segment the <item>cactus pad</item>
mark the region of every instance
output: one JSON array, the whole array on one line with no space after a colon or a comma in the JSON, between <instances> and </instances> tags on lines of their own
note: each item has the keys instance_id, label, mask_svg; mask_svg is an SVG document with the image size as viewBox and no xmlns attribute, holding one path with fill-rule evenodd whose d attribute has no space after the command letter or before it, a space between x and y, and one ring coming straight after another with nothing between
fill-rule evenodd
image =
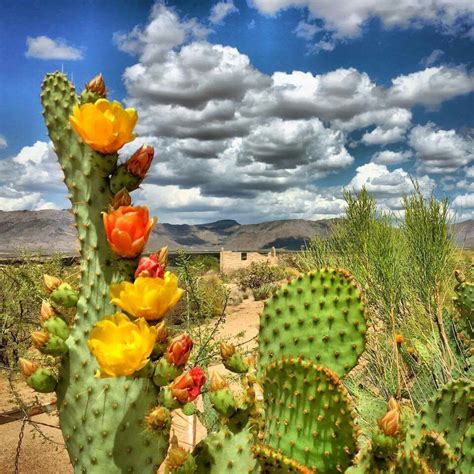
<instances>
[{"instance_id":1,"label":"cactus pad","mask_svg":"<svg viewBox=\"0 0 474 474\"><path fill-rule=\"evenodd\" d=\"M197 474L220 474L224 473L247 474L257 472L257 462L254 457L252 451L253 437L247 428L236 434L234 434L225 428L220 431L210 435L198 444L193 453L195 457L197 465Z\"/></svg>"},{"instance_id":2,"label":"cactus pad","mask_svg":"<svg viewBox=\"0 0 474 474\"><path fill-rule=\"evenodd\" d=\"M364 349L366 326L365 306L361 293L353 279L348 272L342 270L324 269L301 275L280 289L267 301L260 319L259 347L260 351L259 365L263 368L277 357L286 356L303 357L332 370L340 378L355 366L361 353Z\"/></svg>"},{"instance_id":3,"label":"cactus pad","mask_svg":"<svg viewBox=\"0 0 474 474\"><path fill-rule=\"evenodd\" d=\"M426 432L433 431L442 434L451 449L456 454L460 451L462 442L469 427L472 423L474 414L474 383L461 379L451 382L443 387L420 411L408 429L405 447L406 451L411 451L419 445Z\"/></svg>"},{"instance_id":4,"label":"cactus pad","mask_svg":"<svg viewBox=\"0 0 474 474\"><path fill-rule=\"evenodd\" d=\"M333 372L306 360L291 358L284 358L270 364L266 369L264 383L264 397L266 409L264 443L288 457L318 472L324 473L343 472L350 465L357 448L357 431L347 392L340 381Z\"/></svg>"},{"instance_id":5,"label":"cactus pad","mask_svg":"<svg viewBox=\"0 0 474 474\"><path fill-rule=\"evenodd\" d=\"M293 473L304 474L313 474L314 471L289 458L267 446L261 445L256 445L253 450L255 455L259 462L262 474L289 474Z\"/></svg>"}]
</instances>

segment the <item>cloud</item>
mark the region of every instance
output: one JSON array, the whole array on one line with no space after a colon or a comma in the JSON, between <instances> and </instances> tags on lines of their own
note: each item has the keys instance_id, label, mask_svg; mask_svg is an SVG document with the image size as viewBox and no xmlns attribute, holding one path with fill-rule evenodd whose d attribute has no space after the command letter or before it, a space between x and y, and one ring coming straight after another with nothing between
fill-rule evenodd
<instances>
[{"instance_id":1,"label":"cloud","mask_svg":"<svg viewBox=\"0 0 474 474\"><path fill-rule=\"evenodd\" d=\"M234 4L232 0L227 0L229 1L219 2L212 6L209 18L209 21L213 24L222 24L224 19L229 15L233 13L237 13L239 10Z\"/></svg>"},{"instance_id":2,"label":"cloud","mask_svg":"<svg viewBox=\"0 0 474 474\"><path fill-rule=\"evenodd\" d=\"M184 22L180 21L179 17L174 10L160 3L156 3L153 7L150 16L149 22L144 29L137 26L129 33L118 32L113 35L114 41L120 50L133 55L138 54L141 62L146 63L163 60L168 52L192 39L204 39L211 32L194 18Z\"/></svg>"},{"instance_id":3,"label":"cloud","mask_svg":"<svg viewBox=\"0 0 474 474\"><path fill-rule=\"evenodd\" d=\"M298 24L294 31L297 37L303 38L308 41L312 40L317 33L322 29L314 24L308 22L302 19Z\"/></svg>"},{"instance_id":4,"label":"cloud","mask_svg":"<svg viewBox=\"0 0 474 474\"><path fill-rule=\"evenodd\" d=\"M457 96L467 94L474 91L474 75L467 72L464 67L459 67L451 68L444 66L428 68L411 74L400 76L392 80L392 86L388 91L388 101L396 106L405 107L412 107L413 105L420 104L432 108L438 106L443 102Z\"/></svg>"},{"instance_id":5,"label":"cloud","mask_svg":"<svg viewBox=\"0 0 474 474\"><path fill-rule=\"evenodd\" d=\"M407 161L414 155L410 150L404 151L399 151L397 152L389 150L384 150L378 152L373 155L371 162L376 164L383 165L392 165L402 163Z\"/></svg>"},{"instance_id":6,"label":"cloud","mask_svg":"<svg viewBox=\"0 0 474 474\"><path fill-rule=\"evenodd\" d=\"M382 127L377 127L370 132L365 133L362 137L361 141L367 145L384 145L393 143L401 141L404 139L405 129L400 127L396 127L387 129Z\"/></svg>"},{"instance_id":7,"label":"cloud","mask_svg":"<svg viewBox=\"0 0 474 474\"><path fill-rule=\"evenodd\" d=\"M37 141L31 146L24 146L17 155L0 161L0 209L5 210L34 209L42 209L57 208L56 202L66 205L65 196L66 188L62 181L62 173L51 143Z\"/></svg>"},{"instance_id":8,"label":"cloud","mask_svg":"<svg viewBox=\"0 0 474 474\"><path fill-rule=\"evenodd\" d=\"M3 149L7 147L8 145L6 138L2 135L0 135L0 149Z\"/></svg>"},{"instance_id":9,"label":"cloud","mask_svg":"<svg viewBox=\"0 0 474 474\"><path fill-rule=\"evenodd\" d=\"M252 5L263 14L272 16L283 10L291 8L307 8L311 17L322 19L325 30L333 32L336 38L353 38L362 34L364 26L370 18L378 18L386 28L418 26L428 24L436 26L443 34L468 34L474 14L474 3L464 0L447 0L417 1L403 0L397 3L390 0L376 0L354 1L348 2L344 0L321 1L307 0L252 0Z\"/></svg>"},{"instance_id":10,"label":"cloud","mask_svg":"<svg viewBox=\"0 0 474 474\"><path fill-rule=\"evenodd\" d=\"M402 206L401 198L403 193L410 193L413 189L413 184L410 175L404 170L400 168L391 171L384 165L373 163L368 163L357 168L356 173L348 185L347 188L359 191L364 187L377 198L379 206L383 209L400 210ZM430 194L435 185L435 181L430 178L426 175L416 177L421 191L425 196Z\"/></svg>"},{"instance_id":11,"label":"cloud","mask_svg":"<svg viewBox=\"0 0 474 474\"><path fill-rule=\"evenodd\" d=\"M435 49L427 56L423 58L420 62L421 66L427 67L431 66L437 62L445 55L444 51L439 49Z\"/></svg>"},{"instance_id":12,"label":"cloud","mask_svg":"<svg viewBox=\"0 0 474 474\"><path fill-rule=\"evenodd\" d=\"M474 219L474 193L470 192L472 193L468 193L456 196L452 203L452 207L456 214L456 218L460 221L468 219Z\"/></svg>"},{"instance_id":13,"label":"cloud","mask_svg":"<svg viewBox=\"0 0 474 474\"><path fill-rule=\"evenodd\" d=\"M411 130L409 138L409 143L416 153L419 169L431 173L449 173L469 164L474 158L474 140L469 137L464 137L457 134L455 130L446 130L438 129L432 122L425 125L417 125Z\"/></svg>"},{"instance_id":14,"label":"cloud","mask_svg":"<svg viewBox=\"0 0 474 474\"><path fill-rule=\"evenodd\" d=\"M68 45L65 40L59 39L55 39L55 40L43 35L44 36L31 37L27 37L27 50L25 54L26 57L47 60L80 60L84 58L81 49Z\"/></svg>"}]
</instances>

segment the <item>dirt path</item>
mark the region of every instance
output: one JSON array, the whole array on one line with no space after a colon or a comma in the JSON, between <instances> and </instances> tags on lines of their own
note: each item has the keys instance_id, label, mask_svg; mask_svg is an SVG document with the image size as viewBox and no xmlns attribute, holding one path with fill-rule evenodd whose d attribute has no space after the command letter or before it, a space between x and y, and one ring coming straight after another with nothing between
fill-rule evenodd
<instances>
[{"instance_id":1,"label":"dirt path","mask_svg":"<svg viewBox=\"0 0 474 474\"><path fill-rule=\"evenodd\" d=\"M32 417L48 440L41 436L33 426L26 424L20 454L18 460L19 474L69 474L73 472L63 442L56 414L43 414ZM225 324L219 332L220 336L238 342L249 341L241 347L246 350L255 344L255 337L258 332L258 316L263 306L263 302L256 302L251 299L245 299L240 305L228 307ZM14 473L15 459L18 442L23 422L20 420L12 422L0 424L0 473L5 474ZM187 417L178 411L173 420L173 427L182 445L189 448L194 436L197 442L205 435L204 429L197 424L195 432L192 425L193 417ZM17 404L11 393L8 382L5 376L0 376L0 413L17 408ZM34 406L37 395L20 379L14 383L15 388L20 394L22 399L27 406ZM38 397L42 404L48 404L54 401L54 397L48 395ZM236 339L237 334L244 332L243 337ZM218 371L224 368L217 366Z\"/></svg>"}]
</instances>

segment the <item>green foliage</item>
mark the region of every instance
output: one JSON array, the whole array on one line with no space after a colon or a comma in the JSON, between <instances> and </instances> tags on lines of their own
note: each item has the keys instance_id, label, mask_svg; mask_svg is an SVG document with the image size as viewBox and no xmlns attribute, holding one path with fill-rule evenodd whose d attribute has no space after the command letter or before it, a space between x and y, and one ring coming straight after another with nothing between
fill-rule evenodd
<instances>
[{"instance_id":1,"label":"green foliage","mask_svg":"<svg viewBox=\"0 0 474 474\"><path fill-rule=\"evenodd\" d=\"M0 266L0 362L3 366L12 367L16 366L18 358L24 355L30 344L30 335L31 331L38 328L41 303L46 296L42 277L43 273L56 275L62 278L69 278L74 282L74 275L77 271L77 267L67 267L62 264L60 255L56 255L43 263L38 263L33 255L22 253L20 263L16 264Z\"/></svg>"},{"instance_id":2,"label":"green foliage","mask_svg":"<svg viewBox=\"0 0 474 474\"><path fill-rule=\"evenodd\" d=\"M175 259L176 272L179 278L180 283L180 287L186 290L186 295L172 311L169 317L169 321L174 324L185 324L188 326L205 323L205 322L222 315L227 301L227 291L222 281L217 274L213 273L206 274L206 267L204 262L180 251Z\"/></svg>"},{"instance_id":3,"label":"green foliage","mask_svg":"<svg viewBox=\"0 0 474 474\"><path fill-rule=\"evenodd\" d=\"M296 258L297 267L303 271L330 266L347 268L364 290L367 299L369 319L374 330L369 332L363 367L352 374L347 382L352 387L364 387L357 390L359 398L370 400L374 397L388 398L394 394L403 395L416 410L424 403L447 381L463 372L464 361L452 355L453 342L449 338L443 314L443 307L450 304L450 296L453 292L453 272L459 256L449 232L449 211L447 201L437 201L433 196L424 198L415 183L414 192L403 200L405 218L400 218L391 213L377 212L375 199L363 188L358 194L348 191L344 193L347 206L346 217L334 224L332 233L326 240L316 237ZM361 423L371 425L375 420L371 410L365 410L367 418ZM397 335L402 335L405 341L400 346L394 342Z\"/></svg>"},{"instance_id":4,"label":"green foliage","mask_svg":"<svg viewBox=\"0 0 474 474\"><path fill-rule=\"evenodd\" d=\"M259 287L252 289L253 296L255 301L260 301L268 299L274 292L278 287L276 284L270 283L266 283Z\"/></svg>"},{"instance_id":5,"label":"green foliage","mask_svg":"<svg viewBox=\"0 0 474 474\"><path fill-rule=\"evenodd\" d=\"M272 265L268 262L252 262L250 266L237 272L236 277L238 283L242 290L259 288L264 285L277 282L287 277L287 273L283 267Z\"/></svg>"}]
</instances>

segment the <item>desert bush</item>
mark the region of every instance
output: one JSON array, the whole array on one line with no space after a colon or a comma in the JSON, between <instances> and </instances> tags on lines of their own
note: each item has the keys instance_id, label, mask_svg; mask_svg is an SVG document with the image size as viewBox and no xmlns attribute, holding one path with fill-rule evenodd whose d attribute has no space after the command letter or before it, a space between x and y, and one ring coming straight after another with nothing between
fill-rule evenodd
<instances>
[{"instance_id":1,"label":"desert bush","mask_svg":"<svg viewBox=\"0 0 474 474\"><path fill-rule=\"evenodd\" d=\"M220 316L224 310L227 299L227 291L222 281L218 275L214 273L206 274L206 267L205 262L180 252L177 256L175 261L176 269L180 282L180 286L186 291L185 295L172 311L168 317L169 321L173 324L200 324L209 320Z\"/></svg>"},{"instance_id":2,"label":"desert bush","mask_svg":"<svg viewBox=\"0 0 474 474\"><path fill-rule=\"evenodd\" d=\"M39 315L42 299L46 297L42 276L45 272L62 278L74 277L77 267L67 267L62 264L60 255L56 255L44 263L36 263L34 255L23 253L21 257L21 263L0 266L0 362L3 366L11 368L16 366L18 358L24 354L30 345L30 333L37 328L39 321Z\"/></svg>"},{"instance_id":3,"label":"desert bush","mask_svg":"<svg viewBox=\"0 0 474 474\"><path fill-rule=\"evenodd\" d=\"M442 310L444 306L450 306L454 286L453 271L460 259L449 230L449 208L447 200L439 201L433 196L424 198L415 182L414 191L403 198L403 219L387 212L377 212L376 200L364 188L358 193L347 191L343 194L347 204L346 217L334 225L332 233L326 240L316 236L296 258L296 267L303 271L329 266L347 268L364 289L368 304L371 327L368 336L366 353L360 368L352 373L348 385L357 388L357 399L366 398L368 403L375 397L403 396L415 410L428 399L443 383L462 372L461 363L452 353L449 337L446 333ZM402 336L403 343L397 344L395 336ZM415 357L407 353L408 346Z\"/></svg>"},{"instance_id":4,"label":"desert bush","mask_svg":"<svg viewBox=\"0 0 474 474\"><path fill-rule=\"evenodd\" d=\"M272 283L267 283L257 288L254 288L252 291L255 301L260 301L268 299L273 293L277 288L277 285Z\"/></svg>"},{"instance_id":5,"label":"desert bush","mask_svg":"<svg viewBox=\"0 0 474 474\"><path fill-rule=\"evenodd\" d=\"M242 290L244 290L248 288L252 290L267 284L274 283L283 279L288 275L285 269L279 266L271 265L267 262L252 262L250 266L237 272L235 276L238 283Z\"/></svg>"}]
</instances>

